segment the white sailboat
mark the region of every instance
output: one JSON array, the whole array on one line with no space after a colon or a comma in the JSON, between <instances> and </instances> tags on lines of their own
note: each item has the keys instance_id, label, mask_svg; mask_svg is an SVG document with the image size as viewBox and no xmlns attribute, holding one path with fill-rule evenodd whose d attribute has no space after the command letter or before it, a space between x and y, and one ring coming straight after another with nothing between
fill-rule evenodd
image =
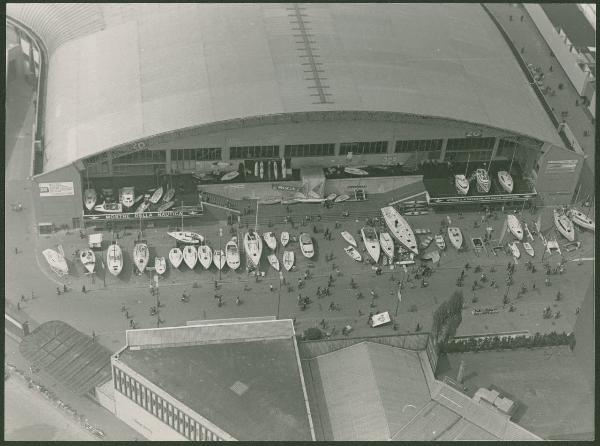
<instances>
[{"instance_id":1,"label":"white sailboat","mask_svg":"<svg viewBox=\"0 0 600 446\"><path fill-rule=\"evenodd\" d=\"M166 269L166 261L164 257L155 257L155 270L157 274L161 275L165 273Z\"/></svg>"},{"instance_id":2,"label":"white sailboat","mask_svg":"<svg viewBox=\"0 0 600 446\"><path fill-rule=\"evenodd\" d=\"M116 243L112 243L107 250L107 267L110 273L115 276L119 275L122 270L123 266L123 257L121 248Z\"/></svg>"},{"instance_id":3,"label":"white sailboat","mask_svg":"<svg viewBox=\"0 0 600 446\"><path fill-rule=\"evenodd\" d=\"M362 169L350 167L345 167L344 170L347 173L353 175L365 176L368 175L368 172Z\"/></svg>"},{"instance_id":4,"label":"white sailboat","mask_svg":"<svg viewBox=\"0 0 600 446\"><path fill-rule=\"evenodd\" d=\"M175 188L172 188L172 187L168 189L162 198L162 201L166 203L167 202L171 201L173 199L176 192Z\"/></svg>"},{"instance_id":5,"label":"white sailboat","mask_svg":"<svg viewBox=\"0 0 600 446\"><path fill-rule=\"evenodd\" d=\"M231 171L222 176L220 180L223 181L229 181L234 179L239 176L239 172L237 171Z\"/></svg>"},{"instance_id":6,"label":"white sailboat","mask_svg":"<svg viewBox=\"0 0 600 446\"><path fill-rule=\"evenodd\" d=\"M260 170L260 178L263 179L264 179L264 162L262 161L261 160L259 168Z\"/></svg>"},{"instance_id":7,"label":"white sailboat","mask_svg":"<svg viewBox=\"0 0 600 446\"><path fill-rule=\"evenodd\" d=\"M300 245L301 251L304 256L308 258L312 258L314 255L314 246L311 238L309 234L303 232L300 236Z\"/></svg>"},{"instance_id":8,"label":"white sailboat","mask_svg":"<svg viewBox=\"0 0 600 446\"><path fill-rule=\"evenodd\" d=\"M205 269L209 269L213 261L213 252L211 248L207 244L203 244L197 247L197 251L198 255L198 259L201 264Z\"/></svg>"},{"instance_id":9,"label":"white sailboat","mask_svg":"<svg viewBox=\"0 0 600 446\"><path fill-rule=\"evenodd\" d=\"M183 257L184 261L186 264L190 269L194 269L195 266L197 262L197 251L195 246L191 245L186 245L183 250Z\"/></svg>"},{"instance_id":10,"label":"white sailboat","mask_svg":"<svg viewBox=\"0 0 600 446\"><path fill-rule=\"evenodd\" d=\"M418 256L418 252L417 241L414 232L406 220L391 206L388 206L380 209L386 223L392 234L401 244Z\"/></svg>"},{"instance_id":11,"label":"white sailboat","mask_svg":"<svg viewBox=\"0 0 600 446\"><path fill-rule=\"evenodd\" d=\"M532 246L529 242L523 242L523 247L526 253L532 257L534 257L534 250Z\"/></svg>"},{"instance_id":12,"label":"white sailboat","mask_svg":"<svg viewBox=\"0 0 600 446\"><path fill-rule=\"evenodd\" d=\"M252 231L248 231L244 236L244 246L247 256L255 266L259 266L260 260L262 253L262 242L261 238L258 233Z\"/></svg>"},{"instance_id":13,"label":"white sailboat","mask_svg":"<svg viewBox=\"0 0 600 446\"><path fill-rule=\"evenodd\" d=\"M218 249L213 251L213 262L218 269L221 270L224 266L226 263L226 257L225 253L221 250Z\"/></svg>"},{"instance_id":14,"label":"white sailboat","mask_svg":"<svg viewBox=\"0 0 600 446\"><path fill-rule=\"evenodd\" d=\"M143 273L148 264L149 260L149 250L147 244L142 242L143 243L136 243L134 247L134 251L133 255L135 264L139 271Z\"/></svg>"},{"instance_id":15,"label":"white sailboat","mask_svg":"<svg viewBox=\"0 0 600 446\"><path fill-rule=\"evenodd\" d=\"M459 195L467 195L467 194L469 190L469 182L464 174L458 174L456 175L455 176L455 184L456 190Z\"/></svg>"},{"instance_id":16,"label":"white sailboat","mask_svg":"<svg viewBox=\"0 0 600 446\"><path fill-rule=\"evenodd\" d=\"M350 197L350 196L346 194L343 194L338 196L334 199L334 203L338 203L346 201L351 198Z\"/></svg>"},{"instance_id":17,"label":"white sailboat","mask_svg":"<svg viewBox=\"0 0 600 446\"><path fill-rule=\"evenodd\" d=\"M160 212L166 211L174 206L175 202L176 201L167 201L169 202L165 202L160 205L157 210Z\"/></svg>"},{"instance_id":18,"label":"white sailboat","mask_svg":"<svg viewBox=\"0 0 600 446\"><path fill-rule=\"evenodd\" d=\"M277 271L281 270L280 269L280 266L279 261L276 255L274 254L269 254L267 257L268 260L270 265Z\"/></svg>"},{"instance_id":19,"label":"white sailboat","mask_svg":"<svg viewBox=\"0 0 600 446\"><path fill-rule=\"evenodd\" d=\"M283 254L283 263L284 267L288 272L293 267L295 259L295 256L293 251L289 251L285 250Z\"/></svg>"},{"instance_id":20,"label":"white sailboat","mask_svg":"<svg viewBox=\"0 0 600 446\"><path fill-rule=\"evenodd\" d=\"M201 235L193 232L187 231L177 231L175 232L167 232L168 235L183 243L190 243L195 244L204 241L204 237Z\"/></svg>"},{"instance_id":21,"label":"white sailboat","mask_svg":"<svg viewBox=\"0 0 600 446\"><path fill-rule=\"evenodd\" d=\"M332 193L330 194L326 197L324 198L328 201L334 201L337 196L339 196L335 193Z\"/></svg>"},{"instance_id":22,"label":"white sailboat","mask_svg":"<svg viewBox=\"0 0 600 446\"><path fill-rule=\"evenodd\" d=\"M513 256L518 259L520 256L520 250L519 250L516 242L513 242L508 244L509 247Z\"/></svg>"},{"instance_id":23,"label":"white sailboat","mask_svg":"<svg viewBox=\"0 0 600 446\"><path fill-rule=\"evenodd\" d=\"M282 174L282 178L285 179L286 177L286 165L285 158L282 158L281 165Z\"/></svg>"},{"instance_id":24,"label":"white sailboat","mask_svg":"<svg viewBox=\"0 0 600 446\"><path fill-rule=\"evenodd\" d=\"M259 163L257 160L254 165L254 176L257 177L259 176Z\"/></svg>"},{"instance_id":25,"label":"white sailboat","mask_svg":"<svg viewBox=\"0 0 600 446\"><path fill-rule=\"evenodd\" d=\"M82 263L86 269L89 273L93 273L94 271L96 259L95 257L95 253L90 249L84 249L80 251L80 259Z\"/></svg>"},{"instance_id":26,"label":"white sailboat","mask_svg":"<svg viewBox=\"0 0 600 446\"><path fill-rule=\"evenodd\" d=\"M162 197L164 190L162 186L155 190L149 199L149 202L153 204L157 204L159 202Z\"/></svg>"},{"instance_id":27,"label":"white sailboat","mask_svg":"<svg viewBox=\"0 0 600 446\"><path fill-rule=\"evenodd\" d=\"M364 226L366 227L361 228L361 235L367 251L374 261L378 262L380 257L381 249L379 242L377 233L374 228L369 226Z\"/></svg>"},{"instance_id":28,"label":"white sailboat","mask_svg":"<svg viewBox=\"0 0 600 446\"><path fill-rule=\"evenodd\" d=\"M183 260L183 254L180 248L174 247L176 248L172 248L169 252L169 260L174 268L179 268Z\"/></svg>"},{"instance_id":29,"label":"white sailboat","mask_svg":"<svg viewBox=\"0 0 600 446\"><path fill-rule=\"evenodd\" d=\"M508 171L506 171L502 170L497 172L498 179L500 184L504 190L508 193L512 193L514 184L512 176L510 175Z\"/></svg>"},{"instance_id":30,"label":"white sailboat","mask_svg":"<svg viewBox=\"0 0 600 446\"><path fill-rule=\"evenodd\" d=\"M65 258L61 253L56 251L52 249L45 249L42 253L44 257L48 263L51 269L60 276L68 275L68 265Z\"/></svg>"},{"instance_id":31,"label":"white sailboat","mask_svg":"<svg viewBox=\"0 0 600 446\"><path fill-rule=\"evenodd\" d=\"M520 222L516 216L512 214L508 214L510 215L507 215L507 225L510 232L520 241L523 239L523 230Z\"/></svg>"},{"instance_id":32,"label":"white sailboat","mask_svg":"<svg viewBox=\"0 0 600 446\"><path fill-rule=\"evenodd\" d=\"M263 235L264 240L266 244L271 250L275 250L276 248L277 240L274 233L272 232L265 232Z\"/></svg>"},{"instance_id":33,"label":"white sailboat","mask_svg":"<svg viewBox=\"0 0 600 446\"><path fill-rule=\"evenodd\" d=\"M239 248L237 242L237 237L233 237L230 241L228 241L225 247L226 261L230 269L235 270L240 266L240 257Z\"/></svg>"},{"instance_id":34,"label":"white sailboat","mask_svg":"<svg viewBox=\"0 0 600 446\"><path fill-rule=\"evenodd\" d=\"M280 238L282 246L285 247L289 242L289 233L285 231L283 233L282 231Z\"/></svg>"},{"instance_id":35,"label":"white sailboat","mask_svg":"<svg viewBox=\"0 0 600 446\"><path fill-rule=\"evenodd\" d=\"M341 234L345 241L351 245L355 247L357 247L357 243L353 236L347 231L342 231Z\"/></svg>"},{"instance_id":36,"label":"white sailboat","mask_svg":"<svg viewBox=\"0 0 600 446\"><path fill-rule=\"evenodd\" d=\"M572 222L583 228L593 231L595 231L595 224L593 220L587 216L582 212L576 209L572 209L568 212L568 216L572 221Z\"/></svg>"},{"instance_id":37,"label":"white sailboat","mask_svg":"<svg viewBox=\"0 0 600 446\"><path fill-rule=\"evenodd\" d=\"M555 225L558 231L562 235L570 241L574 241L574 236L575 236L573 224L571 220L567 216L564 212L560 211L555 208L553 211Z\"/></svg>"},{"instance_id":38,"label":"white sailboat","mask_svg":"<svg viewBox=\"0 0 600 446\"><path fill-rule=\"evenodd\" d=\"M352 246L347 246L349 247L344 248L344 251L353 259L358 262L360 262L362 261L362 257L358 251Z\"/></svg>"},{"instance_id":39,"label":"white sailboat","mask_svg":"<svg viewBox=\"0 0 600 446\"><path fill-rule=\"evenodd\" d=\"M393 260L394 254L394 245L393 240L390 234L386 232L381 232L379 236L380 242L381 247L383 251L388 257L391 260Z\"/></svg>"},{"instance_id":40,"label":"white sailboat","mask_svg":"<svg viewBox=\"0 0 600 446\"><path fill-rule=\"evenodd\" d=\"M456 227L448 227L447 232L448 230L448 236L451 244L458 250L462 246L463 240L463 236L461 231L460 228Z\"/></svg>"},{"instance_id":41,"label":"white sailboat","mask_svg":"<svg viewBox=\"0 0 600 446\"><path fill-rule=\"evenodd\" d=\"M91 211L94 207L96 203L97 199L97 194L95 190L91 188L87 189L85 189L84 194L84 204L86 208L86 209Z\"/></svg>"}]
</instances>

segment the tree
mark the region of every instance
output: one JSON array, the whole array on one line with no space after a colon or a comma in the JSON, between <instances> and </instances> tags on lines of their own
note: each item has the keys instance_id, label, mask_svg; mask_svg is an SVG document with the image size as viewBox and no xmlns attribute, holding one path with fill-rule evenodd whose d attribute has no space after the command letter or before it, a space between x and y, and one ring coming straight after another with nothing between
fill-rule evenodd
<instances>
[{"instance_id":1,"label":"tree","mask_svg":"<svg viewBox=\"0 0 600 446\"><path fill-rule=\"evenodd\" d=\"M323 333L319 328L315 327L311 327L304 330L304 339L309 340L318 340L323 338Z\"/></svg>"}]
</instances>

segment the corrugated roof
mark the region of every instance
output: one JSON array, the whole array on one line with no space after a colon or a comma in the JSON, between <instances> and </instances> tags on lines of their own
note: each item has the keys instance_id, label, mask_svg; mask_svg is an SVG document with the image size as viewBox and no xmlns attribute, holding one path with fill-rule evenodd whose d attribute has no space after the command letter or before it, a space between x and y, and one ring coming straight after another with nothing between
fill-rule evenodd
<instances>
[{"instance_id":1,"label":"corrugated roof","mask_svg":"<svg viewBox=\"0 0 600 446\"><path fill-rule=\"evenodd\" d=\"M68 14L52 5L54 41L63 43L50 55L46 116L46 171L126 142L186 127L254 116L313 111L381 111L443 117L497 127L561 145L561 141L504 40L479 4L301 4L299 13L289 4L98 4L97 19L78 35L64 37L65 30L76 29L75 23L64 27L59 18ZM325 104L316 92L318 85L328 96ZM11 7L8 14L22 11ZM48 25L40 19L36 26ZM81 14L68 17L75 21Z\"/></svg>"}]
</instances>

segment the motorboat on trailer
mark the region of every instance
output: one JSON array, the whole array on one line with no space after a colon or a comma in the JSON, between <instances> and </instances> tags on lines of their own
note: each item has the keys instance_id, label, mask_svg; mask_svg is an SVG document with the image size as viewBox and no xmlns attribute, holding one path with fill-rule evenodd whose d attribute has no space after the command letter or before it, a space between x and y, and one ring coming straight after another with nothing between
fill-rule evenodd
<instances>
[{"instance_id":1,"label":"motorboat on trailer","mask_svg":"<svg viewBox=\"0 0 600 446\"><path fill-rule=\"evenodd\" d=\"M251 230L244 235L244 248L246 252L247 256L255 266L259 266L260 260L262 253L262 242L261 238L257 232Z\"/></svg>"},{"instance_id":2,"label":"motorboat on trailer","mask_svg":"<svg viewBox=\"0 0 600 446\"><path fill-rule=\"evenodd\" d=\"M123 266L123 257L122 250L117 243L112 243L107 250L107 266L109 271L112 275L117 276L121 273Z\"/></svg>"},{"instance_id":3,"label":"motorboat on trailer","mask_svg":"<svg viewBox=\"0 0 600 446\"><path fill-rule=\"evenodd\" d=\"M196 247L192 245L186 245L183 250L183 257L184 261L186 264L190 269L194 269L198 259Z\"/></svg>"},{"instance_id":4,"label":"motorboat on trailer","mask_svg":"<svg viewBox=\"0 0 600 446\"><path fill-rule=\"evenodd\" d=\"M448 227L447 229L448 235L450 242L457 250L461 248L463 241L463 236L461 231L460 228L456 227Z\"/></svg>"},{"instance_id":5,"label":"motorboat on trailer","mask_svg":"<svg viewBox=\"0 0 600 446\"><path fill-rule=\"evenodd\" d=\"M277 243L277 239L274 233L272 232L266 232L263 234L263 238L266 244L271 250L275 250L276 248Z\"/></svg>"},{"instance_id":6,"label":"motorboat on trailer","mask_svg":"<svg viewBox=\"0 0 600 446\"><path fill-rule=\"evenodd\" d=\"M520 251L517 245L517 242L513 242L508 244L509 247L513 256L518 259L520 256Z\"/></svg>"},{"instance_id":7,"label":"motorboat on trailer","mask_svg":"<svg viewBox=\"0 0 600 446\"><path fill-rule=\"evenodd\" d=\"M149 199L149 202L153 204L157 204L159 202L163 195L164 191L163 187L161 186L154 191Z\"/></svg>"},{"instance_id":8,"label":"motorboat on trailer","mask_svg":"<svg viewBox=\"0 0 600 446\"><path fill-rule=\"evenodd\" d=\"M585 215L584 213L576 209L572 209L567 212L568 217L572 220L572 222L581 227L595 232L595 224L593 220Z\"/></svg>"},{"instance_id":9,"label":"motorboat on trailer","mask_svg":"<svg viewBox=\"0 0 600 446\"><path fill-rule=\"evenodd\" d=\"M477 187L477 191L481 193L489 193L491 184L488 173L485 169L479 168L474 173L476 181Z\"/></svg>"},{"instance_id":10,"label":"motorboat on trailer","mask_svg":"<svg viewBox=\"0 0 600 446\"><path fill-rule=\"evenodd\" d=\"M270 265L277 271L280 271L280 264L278 259L276 255L274 254L269 254L267 257L268 260Z\"/></svg>"},{"instance_id":11,"label":"motorboat on trailer","mask_svg":"<svg viewBox=\"0 0 600 446\"><path fill-rule=\"evenodd\" d=\"M201 244L197 249L198 256L198 260L205 269L209 269L213 261L213 252L211 248L206 244Z\"/></svg>"},{"instance_id":12,"label":"motorboat on trailer","mask_svg":"<svg viewBox=\"0 0 600 446\"><path fill-rule=\"evenodd\" d=\"M282 246L285 247L289 242L290 237L288 232L284 231L281 234L280 238Z\"/></svg>"},{"instance_id":13,"label":"motorboat on trailer","mask_svg":"<svg viewBox=\"0 0 600 446\"><path fill-rule=\"evenodd\" d=\"M239 172L237 171L232 171L225 174L221 177L220 181L230 181L234 179L239 176Z\"/></svg>"},{"instance_id":14,"label":"motorboat on trailer","mask_svg":"<svg viewBox=\"0 0 600 446\"><path fill-rule=\"evenodd\" d=\"M166 261L164 257L155 257L155 270L157 274L161 275L165 273L166 269Z\"/></svg>"},{"instance_id":15,"label":"motorboat on trailer","mask_svg":"<svg viewBox=\"0 0 600 446\"><path fill-rule=\"evenodd\" d=\"M95 257L95 253L90 249L84 249L80 251L80 259L82 263L86 269L89 273L93 273L94 271L96 259Z\"/></svg>"},{"instance_id":16,"label":"motorboat on trailer","mask_svg":"<svg viewBox=\"0 0 600 446\"><path fill-rule=\"evenodd\" d=\"M351 245L355 247L357 247L357 243L353 236L347 231L342 231L341 234L345 241Z\"/></svg>"},{"instance_id":17,"label":"motorboat on trailer","mask_svg":"<svg viewBox=\"0 0 600 446\"><path fill-rule=\"evenodd\" d=\"M183 243L190 243L195 244L204 241L204 237L201 235L193 232L187 231L176 231L174 232L167 232L168 235Z\"/></svg>"},{"instance_id":18,"label":"motorboat on trailer","mask_svg":"<svg viewBox=\"0 0 600 446\"><path fill-rule=\"evenodd\" d=\"M467 195L470 185L468 180L465 175L461 174L457 174L456 176L455 174L455 184L456 190L459 195Z\"/></svg>"},{"instance_id":19,"label":"motorboat on trailer","mask_svg":"<svg viewBox=\"0 0 600 446\"><path fill-rule=\"evenodd\" d=\"M309 234L305 233L301 233L299 241L300 241L300 245L301 251L304 256L308 258L312 258L314 255L314 247L312 239Z\"/></svg>"},{"instance_id":20,"label":"motorboat on trailer","mask_svg":"<svg viewBox=\"0 0 600 446\"><path fill-rule=\"evenodd\" d=\"M513 179L509 172L507 171L502 170L497 172L498 179L500 184L504 190L508 193L512 193L514 184Z\"/></svg>"},{"instance_id":21,"label":"motorboat on trailer","mask_svg":"<svg viewBox=\"0 0 600 446\"><path fill-rule=\"evenodd\" d=\"M534 257L534 250L532 246L529 242L523 242L523 247L526 253L532 257Z\"/></svg>"},{"instance_id":22,"label":"motorboat on trailer","mask_svg":"<svg viewBox=\"0 0 600 446\"><path fill-rule=\"evenodd\" d=\"M574 231L573 222L569 219L565 213L555 208L553 211L555 225L559 233L572 242L574 239L575 234Z\"/></svg>"},{"instance_id":23,"label":"motorboat on trailer","mask_svg":"<svg viewBox=\"0 0 600 446\"><path fill-rule=\"evenodd\" d=\"M391 206L380 208L385 221L393 236L404 246L418 256L418 252L417 241L414 232L406 220L400 214L396 209Z\"/></svg>"},{"instance_id":24,"label":"motorboat on trailer","mask_svg":"<svg viewBox=\"0 0 600 446\"><path fill-rule=\"evenodd\" d=\"M377 232L372 226L366 226L361 229L361 235L367 251L374 261L378 262L380 257L381 249L378 238Z\"/></svg>"},{"instance_id":25,"label":"motorboat on trailer","mask_svg":"<svg viewBox=\"0 0 600 446\"><path fill-rule=\"evenodd\" d=\"M148 264L149 260L149 251L148 247L146 243L141 242L135 244L134 249L134 256L133 254L135 264L139 271L143 273Z\"/></svg>"},{"instance_id":26,"label":"motorboat on trailer","mask_svg":"<svg viewBox=\"0 0 600 446\"><path fill-rule=\"evenodd\" d=\"M301 197L297 197L299 198L295 198L294 200L299 203L322 203L327 200L324 198L315 198L307 197L305 198Z\"/></svg>"},{"instance_id":27,"label":"motorboat on trailer","mask_svg":"<svg viewBox=\"0 0 600 446\"><path fill-rule=\"evenodd\" d=\"M44 257L48 263L51 269L60 276L68 275L68 265L66 260L63 254L52 249L45 249L42 253Z\"/></svg>"},{"instance_id":28,"label":"motorboat on trailer","mask_svg":"<svg viewBox=\"0 0 600 446\"><path fill-rule=\"evenodd\" d=\"M179 268L183 260L183 253L180 248L175 247L170 250L168 255L169 259L169 260L174 268Z\"/></svg>"},{"instance_id":29,"label":"motorboat on trailer","mask_svg":"<svg viewBox=\"0 0 600 446\"><path fill-rule=\"evenodd\" d=\"M345 173L352 175L364 176L368 175L368 172L362 169L351 167L345 167L344 170Z\"/></svg>"},{"instance_id":30,"label":"motorboat on trailer","mask_svg":"<svg viewBox=\"0 0 600 446\"><path fill-rule=\"evenodd\" d=\"M437 247L441 250L445 250L446 246L445 241L443 234L437 234L439 235L435 235L434 239Z\"/></svg>"},{"instance_id":31,"label":"motorboat on trailer","mask_svg":"<svg viewBox=\"0 0 600 446\"><path fill-rule=\"evenodd\" d=\"M507 215L507 225L510 232L520 241L523 239L523 230L520 222L516 216L512 214L508 214L510 215Z\"/></svg>"},{"instance_id":32,"label":"motorboat on trailer","mask_svg":"<svg viewBox=\"0 0 600 446\"><path fill-rule=\"evenodd\" d=\"M225 253L221 250L216 249L213 253L213 262L218 269L221 270L225 266L226 262L226 257Z\"/></svg>"},{"instance_id":33,"label":"motorboat on trailer","mask_svg":"<svg viewBox=\"0 0 600 446\"><path fill-rule=\"evenodd\" d=\"M289 251L285 250L283 254L283 265L286 270L289 271L291 270L294 264L295 259L295 255L293 251Z\"/></svg>"},{"instance_id":34,"label":"motorboat on trailer","mask_svg":"<svg viewBox=\"0 0 600 446\"><path fill-rule=\"evenodd\" d=\"M240 265L240 254L238 245L237 241L237 237L233 237L230 241L228 241L225 247L225 251L226 261L227 264L231 270L236 270Z\"/></svg>"},{"instance_id":35,"label":"motorboat on trailer","mask_svg":"<svg viewBox=\"0 0 600 446\"><path fill-rule=\"evenodd\" d=\"M354 260L358 262L362 262L362 257L360 253L352 246L347 246L349 247L344 248L344 250L347 254L349 256Z\"/></svg>"},{"instance_id":36,"label":"motorboat on trailer","mask_svg":"<svg viewBox=\"0 0 600 446\"><path fill-rule=\"evenodd\" d=\"M379 240L381 247L383 251L387 256L391 260L393 260L394 254L394 243L392 238L390 234L386 232L381 232L379 235Z\"/></svg>"},{"instance_id":37,"label":"motorboat on trailer","mask_svg":"<svg viewBox=\"0 0 600 446\"><path fill-rule=\"evenodd\" d=\"M122 211L122 204L120 203L108 203L105 202L101 204L94 206L93 210L97 212L104 213L121 213Z\"/></svg>"},{"instance_id":38,"label":"motorboat on trailer","mask_svg":"<svg viewBox=\"0 0 600 446\"><path fill-rule=\"evenodd\" d=\"M326 198L325 196L326 201L334 201L337 197L338 195L334 193L329 194Z\"/></svg>"},{"instance_id":39,"label":"motorboat on trailer","mask_svg":"<svg viewBox=\"0 0 600 446\"><path fill-rule=\"evenodd\" d=\"M86 209L90 211L93 210L97 200L97 194L95 190L96 189L89 188L84 190L84 204Z\"/></svg>"}]
</instances>

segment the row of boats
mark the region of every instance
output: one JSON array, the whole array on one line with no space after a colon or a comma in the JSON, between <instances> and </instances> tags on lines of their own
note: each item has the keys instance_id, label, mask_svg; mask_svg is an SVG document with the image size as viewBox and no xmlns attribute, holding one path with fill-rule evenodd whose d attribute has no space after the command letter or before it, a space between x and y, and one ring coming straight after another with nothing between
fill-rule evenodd
<instances>
[{"instance_id":1,"label":"row of boats","mask_svg":"<svg viewBox=\"0 0 600 446\"><path fill-rule=\"evenodd\" d=\"M136 196L134 187L124 187L119 190L119 198L118 202L111 202L105 201L100 204L96 204L98 197L95 189L89 188L84 190L84 205L87 210L102 213L116 213L127 212L133 209L136 214L146 212L151 206L155 206L157 211L167 211L175 205L174 197L176 192L174 188L165 188L161 186Z\"/></svg>"},{"instance_id":2,"label":"row of boats","mask_svg":"<svg viewBox=\"0 0 600 446\"><path fill-rule=\"evenodd\" d=\"M476 186L478 193L489 193L491 186L491 181L487 170L480 168L474 171L470 178L468 178L463 174L458 174L454 176L455 180L455 185L458 195L466 195L469 191L471 181L476 180ZM508 193L512 193L514 185L513 179L509 172L504 170L502 170L497 172L498 181L503 189Z\"/></svg>"}]
</instances>

